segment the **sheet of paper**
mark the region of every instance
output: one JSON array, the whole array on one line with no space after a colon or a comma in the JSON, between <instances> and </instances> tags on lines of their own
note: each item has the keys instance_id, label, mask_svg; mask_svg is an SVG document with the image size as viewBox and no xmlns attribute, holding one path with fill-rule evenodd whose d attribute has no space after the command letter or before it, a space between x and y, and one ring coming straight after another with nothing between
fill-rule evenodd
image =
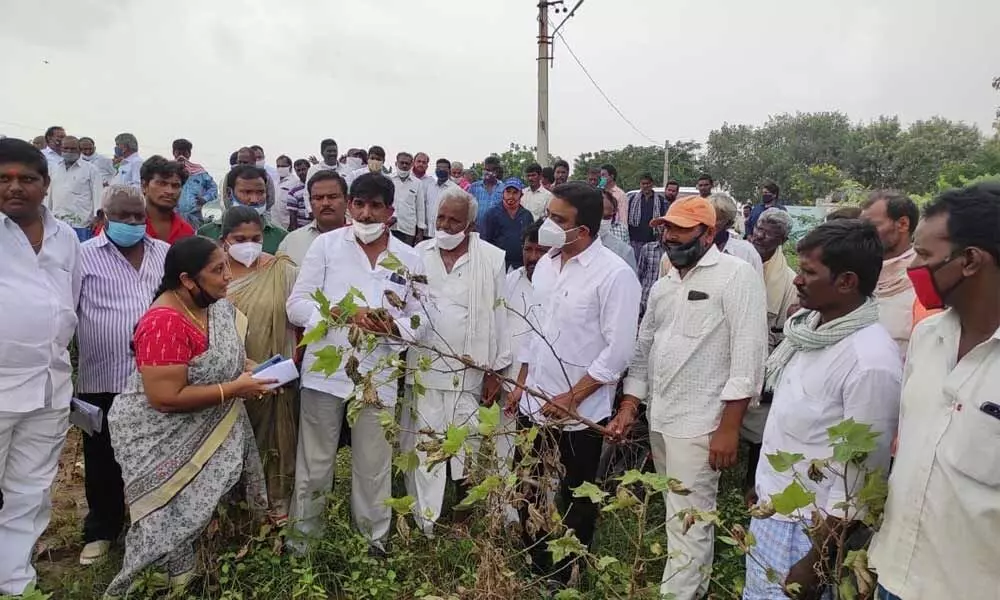
<instances>
[{"instance_id":1,"label":"sheet of paper","mask_svg":"<svg viewBox=\"0 0 1000 600\"><path fill-rule=\"evenodd\" d=\"M70 423L78 427L86 433L91 436L102 431L103 419L103 411L101 408L77 398L71 398L71 405L72 409L69 418Z\"/></svg>"},{"instance_id":2,"label":"sheet of paper","mask_svg":"<svg viewBox=\"0 0 1000 600\"><path fill-rule=\"evenodd\" d=\"M278 383L268 386L268 389L274 389L294 380L299 377L299 373L292 359L285 359L262 370L251 375L256 379L276 379Z\"/></svg>"}]
</instances>

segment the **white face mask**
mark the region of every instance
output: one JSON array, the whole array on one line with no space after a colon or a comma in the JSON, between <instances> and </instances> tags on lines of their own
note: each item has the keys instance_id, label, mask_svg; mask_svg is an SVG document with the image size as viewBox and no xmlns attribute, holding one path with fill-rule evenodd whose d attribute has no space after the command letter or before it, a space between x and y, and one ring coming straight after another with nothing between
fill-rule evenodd
<instances>
[{"instance_id":1,"label":"white face mask","mask_svg":"<svg viewBox=\"0 0 1000 600\"><path fill-rule=\"evenodd\" d=\"M360 242L367 245L378 239L384 233L384 223L362 223L358 221L353 221L352 226L353 230L356 237Z\"/></svg>"},{"instance_id":2,"label":"white face mask","mask_svg":"<svg viewBox=\"0 0 1000 600\"><path fill-rule=\"evenodd\" d=\"M258 168L263 168L267 165L264 159L263 159L256 160L255 165Z\"/></svg>"},{"instance_id":3,"label":"white face mask","mask_svg":"<svg viewBox=\"0 0 1000 600\"><path fill-rule=\"evenodd\" d=\"M229 245L228 252L231 257L238 262L249 268L257 261L262 252L262 244L254 242L243 242Z\"/></svg>"},{"instance_id":4,"label":"white face mask","mask_svg":"<svg viewBox=\"0 0 1000 600\"><path fill-rule=\"evenodd\" d=\"M277 167L277 171L279 175L280 178L285 178L289 176L291 172L291 167Z\"/></svg>"},{"instance_id":5,"label":"white face mask","mask_svg":"<svg viewBox=\"0 0 1000 600\"><path fill-rule=\"evenodd\" d=\"M454 234L448 233L442 230L437 230L435 234L436 242L441 249L448 250L452 250L462 243L466 236L466 232L464 231Z\"/></svg>"},{"instance_id":6,"label":"white face mask","mask_svg":"<svg viewBox=\"0 0 1000 600\"><path fill-rule=\"evenodd\" d=\"M397 169L396 174L402 179L406 179L410 176L410 171L408 170Z\"/></svg>"},{"instance_id":7,"label":"white face mask","mask_svg":"<svg viewBox=\"0 0 1000 600\"><path fill-rule=\"evenodd\" d=\"M357 157L348 157L346 161L346 166L352 170L360 169L363 165L362 160Z\"/></svg>"},{"instance_id":8,"label":"white face mask","mask_svg":"<svg viewBox=\"0 0 1000 600\"><path fill-rule=\"evenodd\" d=\"M557 248L562 248L567 242L566 237L567 231L564 230L550 218L546 218L539 230L539 245Z\"/></svg>"}]
</instances>

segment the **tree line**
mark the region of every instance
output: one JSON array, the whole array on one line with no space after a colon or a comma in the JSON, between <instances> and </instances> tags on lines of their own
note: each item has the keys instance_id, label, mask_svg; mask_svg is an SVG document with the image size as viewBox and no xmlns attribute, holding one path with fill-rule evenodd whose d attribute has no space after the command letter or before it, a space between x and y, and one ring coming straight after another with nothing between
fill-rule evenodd
<instances>
[{"instance_id":1,"label":"tree line","mask_svg":"<svg viewBox=\"0 0 1000 600\"><path fill-rule=\"evenodd\" d=\"M883 116L869 122L855 122L842 112L803 112L771 116L762 126L726 123L711 132L704 144L689 140L669 143L670 177L684 186L694 186L700 173L709 173L741 202L758 197L760 184L767 179L779 184L783 202L790 204L809 204L830 196L849 196L868 189L893 188L919 197L986 177L1000 177L1000 107L994 129L988 136L972 125L935 116L903 126L897 116ZM610 163L617 167L619 187L635 190L643 173L650 173L657 185L663 185L664 147L629 145L623 148L582 153L572 161L572 179L585 179L588 168ZM508 176L523 176L524 168L535 161L534 147L512 143L508 149L498 154ZM991 83L1000 93L1000 76Z\"/></svg>"}]
</instances>

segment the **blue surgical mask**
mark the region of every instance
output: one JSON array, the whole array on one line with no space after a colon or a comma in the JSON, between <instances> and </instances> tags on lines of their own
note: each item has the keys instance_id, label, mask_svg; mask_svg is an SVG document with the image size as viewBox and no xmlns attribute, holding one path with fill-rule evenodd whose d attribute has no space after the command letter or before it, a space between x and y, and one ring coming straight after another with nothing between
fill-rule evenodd
<instances>
[{"instance_id":1,"label":"blue surgical mask","mask_svg":"<svg viewBox=\"0 0 1000 600\"><path fill-rule=\"evenodd\" d=\"M124 248L133 247L144 239L146 232L146 227L145 223L135 224L130 224L114 221L109 221L105 233L108 238L116 245Z\"/></svg>"},{"instance_id":2,"label":"blue surgical mask","mask_svg":"<svg viewBox=\"0 0 1000 600\"><path fill-rule=\"evenodd\" d=\"M438 169L435 171L435 175L439 183L443 183L448 180L450 175L450 171L445 169Z\"/></svg>"},{"instance_id":3,"label":"blue surgical mask","mask_svg":"<svg viewBox=\"0 0 1000 600\"><path fill-rule=\"evenodd\" d=\"M263 215L266 213L267 209L266 204L252 205L245 204L241 202L236 198L235 194L231 194L231 203L233 207L244 206L251 208L258 212L258 214Z\"/></svg>"}]
</instances>

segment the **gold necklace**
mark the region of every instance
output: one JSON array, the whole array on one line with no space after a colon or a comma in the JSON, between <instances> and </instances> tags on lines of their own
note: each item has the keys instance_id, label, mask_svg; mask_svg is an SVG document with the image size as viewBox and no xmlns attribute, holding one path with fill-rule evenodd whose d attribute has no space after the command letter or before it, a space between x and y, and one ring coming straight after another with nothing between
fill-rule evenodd
<instances>
[{"instance_id":1,"label":"gold necklace","mask_svg":"<svg viewBox=\"0 0 1000 600\"><path fill-rule=\"evenodd\" d=\"M187 315L202 331L207 332L207 326L203 324L201 320L190 310L185 302L181 298L175 290L170 293L172 293L175 298L182 307Z\"/></svg>"}]
</instances>

